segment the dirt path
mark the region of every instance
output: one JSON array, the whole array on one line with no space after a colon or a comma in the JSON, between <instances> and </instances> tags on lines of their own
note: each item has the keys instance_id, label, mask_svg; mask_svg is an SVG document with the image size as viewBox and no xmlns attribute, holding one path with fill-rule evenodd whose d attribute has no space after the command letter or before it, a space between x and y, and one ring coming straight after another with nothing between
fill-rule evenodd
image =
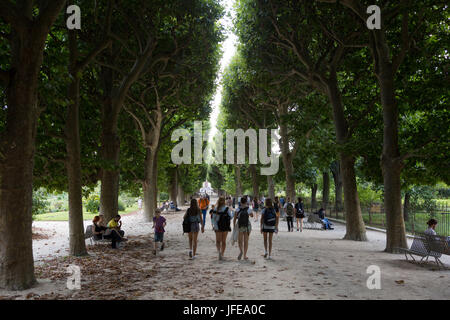
<instances>
[{"instance_id":1,"label":"dirt path","mask_svg":"<svg viewBox=\"0 0 450 320\"><path fill-rule=\"evenodd\" d=\"M224 261L218 261L214 236L208 216L205 233L199 235L198 258L189 261L187 235L182 235L182 212L163 214L168 220L165 237L166 249L155 257L152 253L152 241L151 224L143 222L141 214L124 217L124 228L130 239L123 248L115 251L104 245L89 247L90 257L80 258L66 257L64 245L52 259L38 259L36 268L40 283L35 288L22 292L0 292L0 298L37 299L233 299L319 299L450 299L450 271L437 270L432 264L421 266L406 262L403 255L383 254L385 234L374 231L368 231L369 242L357 242L342 240L346 228L340 224L332 231L307 230L289 233L285 222L281 221L279 234L274 236L273 261L263 259L263 242L257 223L253 222L253 231L250 237L249 261L237 261L238 247L228 244ZM69 291L66 287L66 268L70 263L81 267L82 290ZM381 289L369 290L365 284L369 275L366 271L369 265L378 265L381 271ZM51 244L55 239L36 241L35 247L44 241ZM450 260L448 256L442 260L449 266Z\"/></svg>"}]
</instances>

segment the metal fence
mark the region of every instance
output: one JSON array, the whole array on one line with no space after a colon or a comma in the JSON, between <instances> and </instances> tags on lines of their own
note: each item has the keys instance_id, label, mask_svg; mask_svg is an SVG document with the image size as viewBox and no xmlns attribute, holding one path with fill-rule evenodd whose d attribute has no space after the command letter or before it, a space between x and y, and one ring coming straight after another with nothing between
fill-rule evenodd
<instances>
[{"instance_id":1,"label":"metal fence","mask_svg":"<svg viewBox=\"0 0 450 320\"><path fill-rule=\"evenodd\" d=\"M405 227L407 232L412 234L419 233L423 233L428 227L426 223L431 217L438 221L436 228L437 235L450 236L450 206L438 204L430 208L418 207L410 207L408 217L405 221ZM368 205L362 205L361 207L363 219L366 225L375 227L384 228L386 227L386 217L383 203L373 203ZM337 210L335 206L330 204L325 208L327 217L345 220L345 210ZM311 208L311 201L306 198L305 205L305 210L308 212L316 212L321 206L321 202L317 202L316 208Z\"/></svg>"}]
</instances>

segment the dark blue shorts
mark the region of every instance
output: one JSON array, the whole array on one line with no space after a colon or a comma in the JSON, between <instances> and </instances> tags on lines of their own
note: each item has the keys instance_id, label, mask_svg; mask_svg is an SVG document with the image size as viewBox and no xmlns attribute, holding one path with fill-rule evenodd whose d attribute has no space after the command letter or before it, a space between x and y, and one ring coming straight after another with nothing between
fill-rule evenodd
<instances>
[{"instance_id":1,"label":"dark blue shorts","mask_svg":"<svg viewBox=\"0 0 450 320\"><path fill-rule=\"evenodd\" d=\"M154 241L155 242L163 242L164 234L163 232L159 233L160 232L155 232Z\"/></svg>"}]
</instances>

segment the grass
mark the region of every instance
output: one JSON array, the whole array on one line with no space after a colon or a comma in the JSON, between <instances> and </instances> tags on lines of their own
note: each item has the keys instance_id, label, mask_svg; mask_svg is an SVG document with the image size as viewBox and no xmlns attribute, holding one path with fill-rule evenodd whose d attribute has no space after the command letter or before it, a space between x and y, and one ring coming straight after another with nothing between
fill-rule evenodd
<instances>
[{"instance_id":1,"label":"grass","mask_svg":"<svg viewBox=\"0 0 450 320\"><path fill-rule=\"evenodd\" d=\"M47 213L36 215L33 217L35 222L36 221L68 221L68 211L64 211L60 212L55 212ZM126 208L125 211L120 211L119 214L122 215L126 215L138 210L138 206L131 206L133 207ZM83 219L86 220L92 220L98 213L83 212Z\"/></svg>"}]
</instances>

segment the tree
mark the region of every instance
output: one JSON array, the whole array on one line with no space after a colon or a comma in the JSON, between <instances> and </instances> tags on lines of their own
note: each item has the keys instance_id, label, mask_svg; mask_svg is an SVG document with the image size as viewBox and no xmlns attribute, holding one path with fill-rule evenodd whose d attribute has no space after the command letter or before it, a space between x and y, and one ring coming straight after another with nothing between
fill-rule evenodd
<instances>
[{"instance_id":1,"label":"tree","mask_svg":"<svg viewBox=\"0 0 450 320\"><path fill-rule=\"evenodd\" d=\"M35 282L32 248L31 214L32 202L32 184L35 138L37 119L41 111L38 107L37 98L38 75L42 62L46 39L51 27L66 2L62 0L49 1L19 1L15 3L8 1L2 1L0 5L0 23L6 31L1 33L1 41L9 43L7 54L2 51L8 61L7 66L0 70L0 82L6 93L6 105L2 106L2 112L6 113L6 124L0 135L0 286L9 289L21 290L31 287Z\"/></svg>"}]
</instances>

